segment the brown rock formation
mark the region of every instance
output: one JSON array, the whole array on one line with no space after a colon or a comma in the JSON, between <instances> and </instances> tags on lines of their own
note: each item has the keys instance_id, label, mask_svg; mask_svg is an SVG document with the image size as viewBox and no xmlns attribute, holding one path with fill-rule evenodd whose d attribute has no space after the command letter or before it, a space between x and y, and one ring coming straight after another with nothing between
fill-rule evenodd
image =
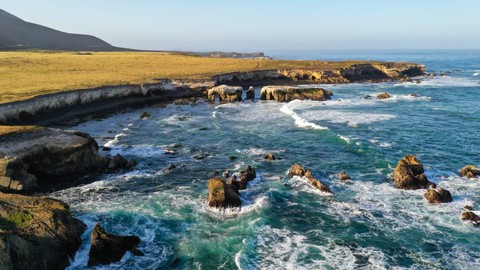
<instances>
[{"instance_id":1,"label":"brown rock formation","mask_svg":"<svg viewBox=\"0 0 480 270\"><path fill-rule=\"evenodd\" d=\"M307 170L297 163L295 163L289 170L288 174L291 176L298 176L303 177L309 180L310 184L321 191L324 192L333 194L333 192L325 184L313 177L311 173L311 171Z\"/></svg>"},{"instance_id":2,"label":"brown rock formation","mask_svg":"<svg viewBox=\"0 0 480 270\"><path fill-rule=\"evenodd\" d=\"M73 258L81 243L81 236L87 227L82 222L72 217L69 210L69 206L60 201L43 197L27 196L0 193L0 269L11 270L33 269L38 270L65 269L69 264L69 257Z\"/></svg>"},{"instance_id":3,"label":"brown rock formation","mask_svg":"<svg viewBox=\"0 0 480 270\"><path fill-rule=\"evenodd\" d=\"M345 181L353 179L344 171L343 171L339 173L338 176L341 181Z\"/></svg>"},{"instance_id":4,"label":"brown rock formation","mask_svg":"<svg viewBox=\"0 0 480 270\"><path fill-rule=\"evenodd\" d=\"M460 170L460 176L470 178L474 178L478 176L480 176L480 171L473 165L468 165L464 167Z\"/></svg>"},{"instance_id":5,"label":"brown rock formation","mask_svg":"<svg viewBox=\"0 0 480 270\"><path fill-rule=\"evenodd\" d=\"M303 100L306 99L313 100L324 101L330 98L333 94L333 92L325 90L321 88L305 88L289 86L266 86L261 89L260 98L262 100L275 100L279 102L288 102L292 100L297 99Z\"/></svg>"},{"instance_id":6,"label":"brown rock formation","mask_svg":"<svg viewBox=\"0 0 480 270\"><path fill-rule=\"evenodd\" d=\"M391 97L391 96L388 92L384 92L377 95L378 100L379 99L387 99Z\"/></svg>"},{"instance_id":7,"label":"brown rock formation","mask_svg":"<svg viewBox=\"0 0 480 270\"><path fill-rule=\"evenodd\" d=\"M276 160L275 155L274 157L273 153L269 153L265 155L264 158L264 159L269 160Z\"/></svg>"},{"instance_id":8,"label":"brown rock formation","mask_svg":"<svg viewBox=\"0 0 480 270\"><path fill-rule=\"evenodd\" d=\"M94 228L91 235L91 247L89 255L88 267L99 265L104 265L120 261L127 251L131 251L135 255L140 256L145 255L140 251L136 249L137 246L140 242L140 238L136 236L119 236L111 234L106 233L102 227L97 223Z\"/></svg>"},{"instance_id":9,"label":"brown rock formation","mask_svg":"<svg viewBox=\"0 0 480 270\"><path fill-rule=\"evenodd\" d=\"M465 221L469 221L475 226L480 226L480 216L476 215L474 212L470 211L466 211L461 214L461 220Z\"/></svg>"},{"instance_id":10,"label":"brown rock formation","mask_svg":"<svg viewBox=\"0 0 480 270\"><path fill-rule=\"evenodd\" d=\"M453 201L453 199L450 192L447 190L440 188L436 189L428 189L424 195L424 196L427 200L430 203L448 203Z\"/></svg>"},{"instance_id":11,"label":"brown rock formation","mask_svg":"<svg viewBox=\"0 0 480 270\"><path fill-rule=\"evenodd\" d=\"M226 184L223 180L216 178L211 178L208 184L208 205L211 207L221 208L234 207L241 207L241 200L239 194L235 190L234 186Z\"/></svg>"},{"instance_id":12,"label":"brown rock formation","mask_svg":"<svg viewBox=\"0 0 480 270\"><path fill-rule=\"evenodd\" d=\"M219 101L226 101L230 102L237 101L242 101L242 94L243 88L239 86L235 86L219 85L208 90L207 92L207 96L210 101L215 101L215 99L218 95Z\"/></svg>"},{"instance_id":13,"label":"brown rock formation","mask_svg":"<svg viewBox=\"0 0 480 270\"><path fill-rule=\"evenodd\" d=\"M430 187L436 187L436 185L428 180L424 173L424 169L422 164L418 161L416 157L412 155L408 155L401 159L398 163L393 176L394 182L397 187L403 189L422 189Z\"/></svg>"},{"instance_id":14,"label":"brown rock formation","mask_svg":"<svg viewBox=\"0 0 480 270\"><path fill-rule=\"evenodd\" d=\"M60 186L65 186L77 179L89 173L101 171L113 172L123 169L130 169L136 166L136 160L127 160L120 155L116 155L113 159L103 157L98 155L98 146L95 140L86 133L45 128L30 132L17 133L0 136L0 189L16 192L26 192Z\"/></svg>"}]
</instances>

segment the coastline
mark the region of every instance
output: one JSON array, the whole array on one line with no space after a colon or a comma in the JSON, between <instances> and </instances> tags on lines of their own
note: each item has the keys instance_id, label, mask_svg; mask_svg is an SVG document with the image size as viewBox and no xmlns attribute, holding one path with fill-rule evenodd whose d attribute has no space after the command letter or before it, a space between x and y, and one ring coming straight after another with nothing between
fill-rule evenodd
<instances>
[{"instance_id":1,"label":"coastline","mask_svg":"<svg viewBox=\"0 0 480 270\"><path fill-rule=\"evenodd\" d=\"M180 98L205 97L205 91L209 88L223 84L234 86L257 86L271 84L331 84L359 82L380 82L398 80L408 80L412 77L425 75L425 66L413 63L384 62L378 63L355 64L345 68L323 70L319 69L296 69L256 70L252 71L227 73L212 76L211 79L160 79L158 83L121 85L115 86L106 86L89 89L77 89L38 96L26 100L4 103L0 104L0 124L15 125L35 124L40 125L52 125L73 118L111 111L128 106L139 106L160 101L170 101Z\"/></svg>"}]
</instances>

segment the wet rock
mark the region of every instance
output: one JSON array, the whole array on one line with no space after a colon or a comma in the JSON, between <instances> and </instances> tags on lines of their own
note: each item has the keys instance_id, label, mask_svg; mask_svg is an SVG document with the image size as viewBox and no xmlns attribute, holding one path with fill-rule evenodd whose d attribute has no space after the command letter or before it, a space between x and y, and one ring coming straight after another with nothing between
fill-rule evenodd
<instances>
[{"instance_id":1,"label":"wet rock","mask_svg":"<svg viewBox=\"0 0 480 270\"><path fill-rule=\"evenodd\" d=\"M246 181L246 182L254 180L256 177L256 173L255 169L253 169L250 165L248 166L247 166L246 170L241 172L240 175L241 182L242 181Z\"/></svg>"},{"instance_id":2,"label":"wet rock","mask_svg":"<svg viewBox=\"0 0 480 270\"><path fill-rule=\"evenodd\" d=\"M468 211L472 211L473 210L472 206L466 205L465 204L464 209Z\"/></svg>"},{"instance_id":3,"label":"wet rock","mask_svg":"<svg viewBox=\"0 0 480 270\"><path fill-rule=\"evenodd\" d=\"M373 97L369 95L367 95L363 98L366 99L373 99Z\"/></svg>"},{"instance_id":4,"label":"wet rock","mask_svg":"<svg viewBox=\"0 0 480 270\"><path fill-rule=\"evenodd\" d=\"M232 161L237 159L237 157L232 155L233 156L229 156L229 160L231 160Z\"/></svg>"},{"instance_id":5,"label":"wet rock","mask_svg":"<svg viewBox=\"0 0 480 270\"><path fill-rule=\"evenodd\" d=\"M445 189L439 188L437 189L431 189L427 190L424 196L430 204L431 203L448 203L453 201L453 199L450 192Z\"/></svg>"},{"instance_id":6,"label":"wet rock","mask_svg":"<svg viewBox=\"0 0 480 270\"><path fill-rule=\"evenodd\" d=\"M97 223L94 228L91 235L91 248L89 254L88 267L99 265L104 265L120 261L127 251L131 251L133 255L139 256L143 256L144 254L136 248L141 241L139 237L135 236L120 236L106 233L102 227Z\"/></svg>"},{"instance_id":7,"label":"wet rock","mask_svg":"<svg viewBox=\"0 0 480 270\"><path fill-rule=\"evenodd\" d=\"M110 147L102 146L102 150L105 151L111 151L112 149Z\"/></svg>"},{"instance_id":8,"label":"wet rock","mask_svg":"<svg viewBox=\"0 0 480 270\"><path fill-rule=\"evenodd\" d=\"M252 86L250 86L246 92L246 97L247 99L251 99L253 100L255 96L255 94L254 87Z\"/></svg>"},{"instance_id":9,"label":"wet rock","mask_svg":"<svg viewBox=\"0 0 480 270\"><path fill-rule=\"evenodd\" d=\"M147 112L145 112L141 114L140 119L145 120L145 119L149 119L151 116L151 114Z\"/></svg>"},{"instance_id":10,"label":"wet rock","mask_svg":"<svg viewBox=\"0 0 480 270\"><path fill-rule=\"evenodd\" d=\"M202 160L210 156L207 152L203 152L199 153L193 156L194 159L198 160Z\"/></svg>"},{"instance_id":11,"label":"wet rock","mask_svg":"<svg viewBox=\"0 0 480 270\"><path fill-rule=\"evenodd\" d=\"M208 196L207 200L210 207L222 208L235 207L241 207L241 200L239 194L235 190L234 185L227 185L223 180L216 178L211 178L208 184Z\"/></svg>"},{"instance_id":12,"label":"wet rock","mask_svg":"<svg viewBox=\"0 0 480 270\"><path fill-rule=\"evenodd\" d=\"M478 176L480 176L480 171L473 165L468 165L464 167L460 170L460 176L470 178L474 178Z\"/></svg>"},{"instance_id":13,"label":"wet rock","mask_svg":"<svg viewBox=\"0 0 480 270\"><path fill-rule=\"evenodd\" d=\"M470 211L466 211L461 214L461 220L465 221L469 221L475 226L480 226L480 216L476 215L474 212Z\"/></svg>"},{"instance_id":14,"label":"wet rock","mask_svg":"<svg viewBox=\"0 0 480 270\"><path fill-rule=\"evenodd\" d=\"M220 102L221 101L226 101L230 102L237 101L242 101L242 96L243 88L239 86L238 86L219 85L208 90L207 92L207 96L210 101L215 101L215 98L218 97Z\"/></svg>"},{"instance_id":15,"label":"wet rock","mask_svg":"<svg viewBox=\"0 0 480 270\"><path fill-rule=\"evenodd\" d=\"M304 177L309 180L310 184L321 191L324 192L333 194L329 187L319 180L313 177L313 176L310 170L307 170L297 163L295 163L289 170L288 174L292 177L293 176L297 176Z\"/></svg>"},{"instance_id":16,"label":"wet rock","mask_svg":"<svg viewBox=\"0 0 480 270\"><path fill-rule=\"evenodd\" d=\"M436 188L435 184L429 181L424 173L424 169L422 164L418 160L415 156L411 155L407 155L399 161L396 168L393 176L394 182L397 188L404 189L424 189L430 187Z\"/></svg>"},{"instance_id":17,"label":"wet rock","mask_svg":"<svg viewBox=\"0 0 480 270\"><path fill-rule=\"evenodd\" d=\"M429 77L434 77L437 75L435 73L431 72L429 75Z\"/></svg>"},{"instance_id":18,"label":"wet rock","mask_svg":"<svg viewBox=\"0 0 480 270\"><path fill-rule=\"evenodd\" d=\"M333 92L325 90L321 88L305 88L289 86L266 86L261 89L260 98L262 100L275 100L279 102L287 102L291 101L295 99L306 100L306 99L311 100L324 101L330 99L333 94Z\"/></svg>"},{"instance_id":19,"label":"wet rock","mask_svg":"<svg viewBox=\"0 0 480 270\"><path fill-rule=\"evenodd\" d=\"M353 179L344 171L343 171L339 173L338 176L341 181L345 181Z\"/></svg>"},{"instance_id":20,"label":"wet rock","mask_svg":"<svg viewBox=\"0 0 480 270\"><path fill-rule=\"evenodd\" d=\"M386 99L391 98L391 95L389 93L385 92L383 93L381 93L377 95L377 98L380 99Z\"/></svg>"},{"instance_id":21,"label":"wet rock","mask_svg":"<svg viewBox=\"0 0 480 270\"><path fill-rule=\"evenodd\" d=\"M269 153L265 155L264 158L264 159L269 160L276 160L275 155L274 157L273 153Z\"/></svg>"},{"instance_id":22,"label":"wet rock","mask_svg":"<svg viewBox=\"0 0 480 270\"><path fill-rule=\"evenodd\" d=\"M232 185L233 188L236 193L239 194L239 190L243 190L246 189L247 183L246 181L244 182L237 180L237 175L234 174L227 182L227 185Z\"/></svg>"},{"instance_id":23,"label":"wet rock","mask_svg":"<svg viewBox=\"0 0 480 270\"><path fill-rule=\"evenodd\" d=\"M69 264L69 257L73 259L81 243L81 236L86 229L86 225L71 216L70 210L68 205L60 201L43 197L18 195L14 194L6 194L0 192L0 269L38 270L65 269Z\"/></svg>"},{"instance_id":24,"label":"wet rock","mask_svg":"<svg viewBox=\"0 0 480 270\"><path fill-rule=\"evenodd\" d=\"M124 157L119 154L116 155L116 156L109 160L107 168L108 173L109 172L115 172L119 170L126 169L130 169L134 168L137 164L138 163L134 160L133 159L129 160L125 159Z\"/></svg>"},{"instance_id":25,"label":"wet rock","mask_svg":"<svg viewBox=\"0 0 480 270\"><path fill-rule=\"evenodd\" d=\"M415 98L419 96L417 95L419 94L414 93L410 94L410 97L415 97Z\"/></svg>"},{"instance_id":26,"label":"wet rock","mask_svg":"<svg viewBox=\"0 0 480 270\"><path fill-rule=\"evenodd\" d=\"M176 166L174 164L170 164L167 166L167 170L170 171L174 171L172 170L176 169Z\"/></svg>"},{"instance_id":27,"label":"wet rock","mask_svg":"<svg viewBox=\"0 0 480 270\"><path fill-rule=\"evenodd\" d=\"M224 177L222 178L229 178L230 176L230 170L229 169L225 170L225 171L222 176Z\"/></svg>"}]
</instances>

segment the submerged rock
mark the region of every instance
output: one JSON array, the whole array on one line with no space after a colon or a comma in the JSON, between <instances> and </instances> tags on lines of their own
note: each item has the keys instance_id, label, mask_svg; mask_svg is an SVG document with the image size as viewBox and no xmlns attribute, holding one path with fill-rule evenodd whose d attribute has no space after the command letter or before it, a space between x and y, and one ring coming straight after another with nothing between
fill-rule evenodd
<instances>
[{"instance_id":1,"label":"submerged rock","mask_svg":"<svg viewBox=\"0 0 480 270\"><path fill-rule=\"evenodd\" d=\"M239 194L235 190L235 186L227 184L223 180L216 178L211 178L208 184L208 196L207 200L210 207L222 208L235 207L241 207L241 200Z\"/></svg>"},{"instance_id":2,"label":"submerged rock","mask_svg":"<svg viewBox=\"0 0 480 270\"><path fill-rule=\"evenodd\" d=\"M130 169L134 168L137 164L137 163L134 159L128 160L124 158L124 157L119 154L116 155L116 156L111 159L108 159L108 163L107 170L109 172L114 172L123 169Z\"/></svg>"},{"instance_id":3,"label":"submerged rock","mask_svg":"<svg viewBox=\"0 0 480 270\"><path fill-rule=\"evenodd\" d=\"M389 93L385 92L383 93L381 93L377 95L377 98L380 99L386 99L391 98L391 95Z\"/></svg>"},{"instance_id":4,"label":"submerged rock","mask_svg":"<svg viewBox=\"0 0 480 270\"><path fill-rule=\"evenodd\" d=\"M470 178L474 178L478 176L480 176L480 171L473 165L467 165L461 169L460 172L460 176Z\"/></svg>"},{"instance_id":5,"label":"submerged rock","mask_svg":"<svg viewBox=\"0 0 480 270\"><path fill-rule=\"evenodd\" d=\"M424 196L430 204L431 203L448 203L453 201L453 199L450 192L445 189L439 188L437 189L431 189L427 190Z\"/></svg>"},{"instance_id":6,"label":"submerged rock","mask_svg":"<svg viewBox=\"0 0 480 270\"><path fill-rule=\"evenodd\" d=\"M218 97L220 102L221 101L226 101L230 102L237 101L242 101L242 94L243 88L239 86L238 86L219 85L208 90L207 92L207 96L210 101L215 101L215 98Z\"/></svg>"},{"instance_id":7,"label":"submerged rock","mask_svg":"<svg viewBox=\"0 0 480 270\"><path fill-rule=\"evenodd\" d=\"M430 187L436 188L436 185L434 183L430 182L424 173L424 169L422 164L418 160L414 155L408 155L401 159L398 163L393 176L394 182L397 188L406 189L424 189Z\"/></svg>"},{"instance_id":8,"label":"submerged rock","mask_svg":"<svg viewBox=\"0 0 480 270\"><path fill-rule=\"evenodd\" d=\"M343 171L339 173L338 176L341 181L345 181L353 179L344 171Z\"/></svg>"},{"instance_id":9,"label":"submerged rock","mask_svg":"<svg viewBox=\"0 0 480 270\"><path fill-rule=\"evenodd\" d=\"M240 174L240 177L241 181L251 181L255 179L256 177L256 173L255 169L253 169L249 164L244 172L243 170Z\"/></svg>"},{"instance_id":10,"label":"submerged rock","mask_svg":"<svg viewBox=\"0 0 480 270\"><path fill-rule=\"evenodd\" d=\"M99 265L104 265L120 261L127 251L131 251L133 255L139 256L143 256L144 254L136 248L141 241L139 237L135 236L120 236L106 233L102 227L97 223L94 228L91 235L91 248L89 254L88 267Z\"/></svg>"},{"instance_id":11,"label":"submerged rock","mask_svg":"<svg viewBox=\"0 0 480 270\"><path fill-rule=\"evenodd\" d=\"M275 100L279 102L288 102L297 99L303 100L307 99L311 100L324 101L330 99L333 94L333 92L325 90L321 88L305 88L290 86L266 86L261 89L260 98L262 100Z\"/></svg>"},{"instance_id":12,"label":"submerged rock","mask_svg":"<svg viewBox=\"0 0 480 270\"><path fill-rule=\"evenodd\" d=\"M329 187L319 180L313 177L311 173L311 171L307 170L297 163L295 163L289 170L288 174L291 176L297 176L304 177L309 180L310 184L321 191L324 192L333 194Z\"/></svg>"},{"instance_id":13,"label":"submerged rock","mask_svg":"<svg viewBox=\"0 0 480 270\"><path fill-rule=\"evenodd\" d=\"M151 116L151 114L147 112L145 112L141 114L140 119L145 120L145 119L149 119Z\"/></svg>"},{"instance_id":14,"label":"submerged rock","mask_svg":"<svg viewBox=\"0 0 480 270\"><path fill-rule=\"evenodd\" d=\"M69 257L73 258L81 243L81 236L87 227L81 221L72 217L68 205L60 201L43 197L18 195L14 194L7 194L0 192L0 269L11 270L33 269L38 270L65 269L69 264Z\"/></svg>"}]
</instances>

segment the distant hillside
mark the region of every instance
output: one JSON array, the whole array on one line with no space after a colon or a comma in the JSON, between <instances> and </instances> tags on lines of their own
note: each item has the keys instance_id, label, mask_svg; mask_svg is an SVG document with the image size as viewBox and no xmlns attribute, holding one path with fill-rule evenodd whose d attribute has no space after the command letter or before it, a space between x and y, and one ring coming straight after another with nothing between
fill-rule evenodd
<instances>
[{"instance_id":1,"label":"distant hillside","mask_svg":"<svg viewBox=\"0 0 480 270\"><path fill-rule=\"evenodd\" d=\"M100 51L112 51L125 50L113 46L106 42L96 37L88 35L66 33L43 26L36 24L27 22L1 9L0 10L0 50L17 50L34 49L57 50L65 50L70 51L77 50Z\"/></svg>"}]
</instances>

